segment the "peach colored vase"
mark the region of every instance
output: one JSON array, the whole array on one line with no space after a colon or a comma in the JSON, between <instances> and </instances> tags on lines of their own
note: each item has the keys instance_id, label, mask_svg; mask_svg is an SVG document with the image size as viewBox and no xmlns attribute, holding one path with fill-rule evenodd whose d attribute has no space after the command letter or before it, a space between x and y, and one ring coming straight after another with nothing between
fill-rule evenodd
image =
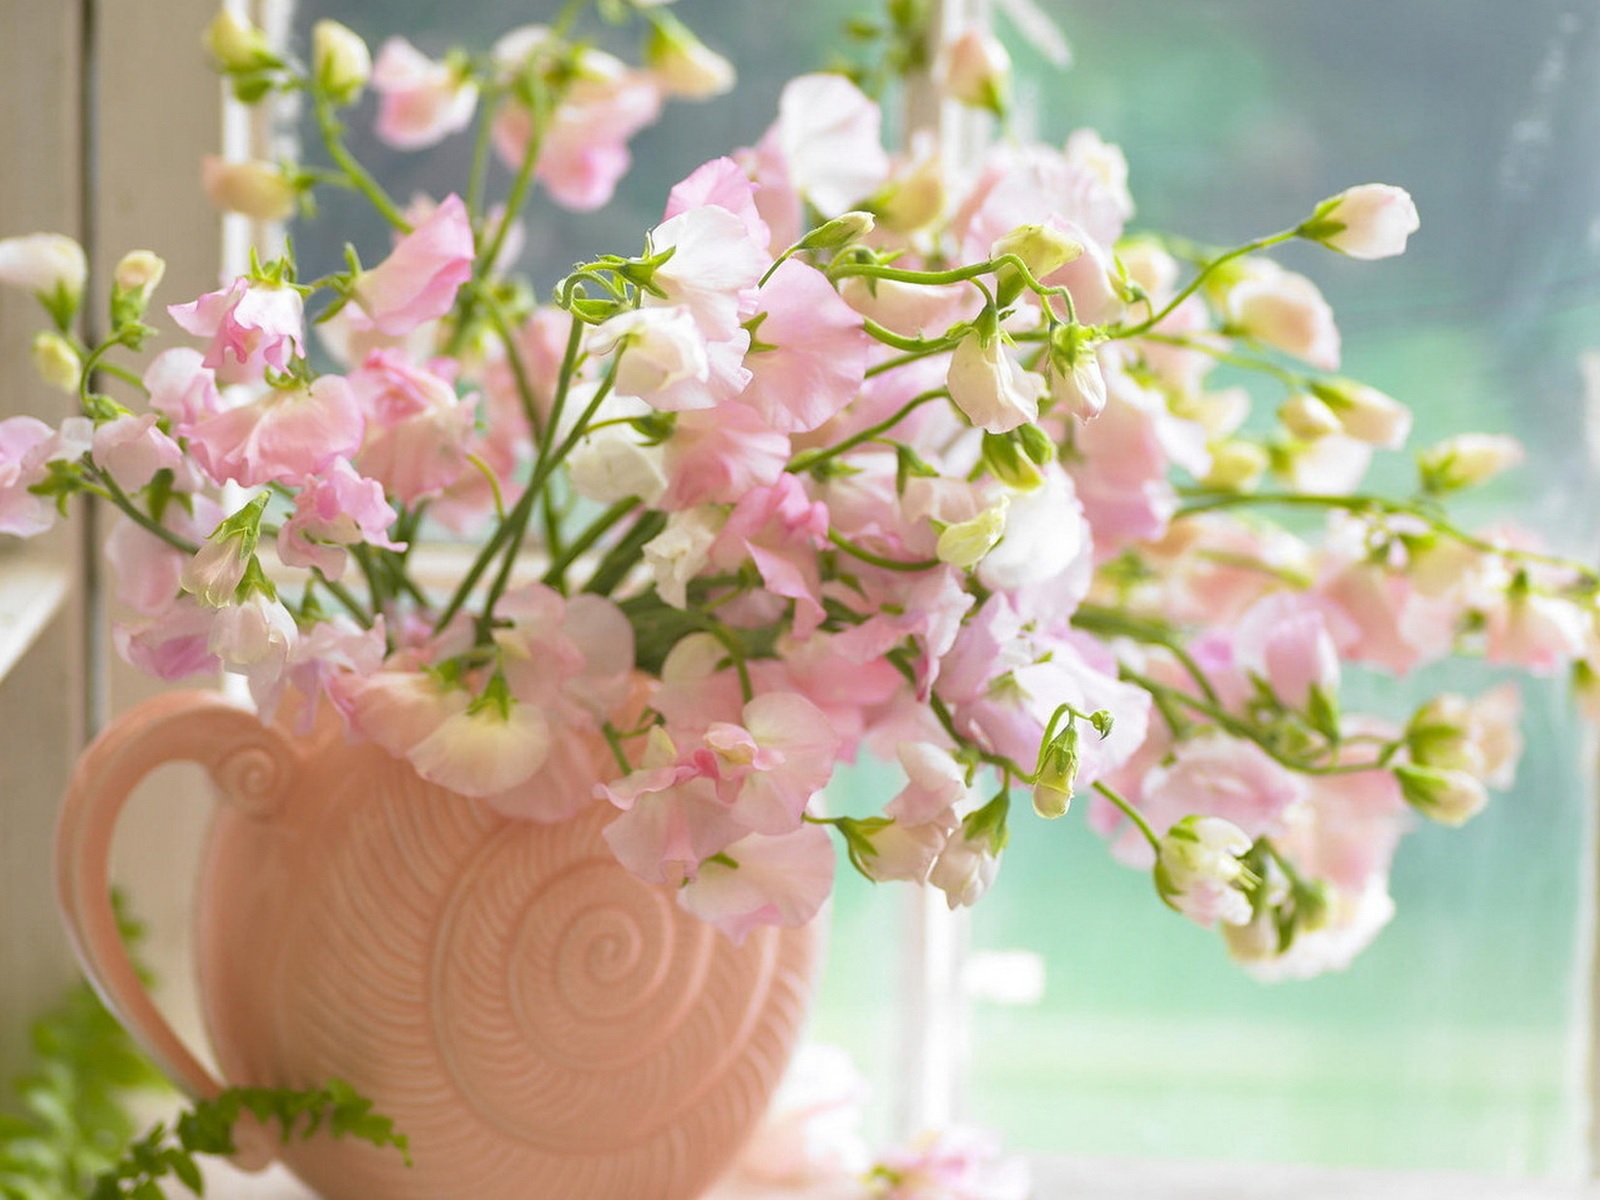
<instances>
[{"instance_id":1,"label":"peach colored vase","mask_svg":"<svg viewBox=\"0 0 1600 1200\"><path fill-rule=\"evenodd\" d=\"M337 1076L375 1100L410 1139L415 1166L407 1170L397 1153L322 1137L286 1146L258 1135L240 1147L247 1166L278 1156L328 1200L691 1200L716 1181L761 1117L797 1040L819 954L814 930L760 930L739 947L680 910L669 891L638 882L616 863L599 835L609 815L603 804L567 823L547 826L504 819L484 805L426 783L378 747L346 744L334 720L307 737L290 736L210 693L171 693L137 706L110 726L80 760L60 821L57 846L59 899L80 958L100 993L158 1063L192 1095L213 1095L221 1086L180 1042L141 986L116 935L106 867L115 823L130 790L157 765L176 760L201 762L227 800L216 812L199 881L198 962L206 1019L223 1077L232 1084L313 1086Z\"/></svg>"}]
</instances>

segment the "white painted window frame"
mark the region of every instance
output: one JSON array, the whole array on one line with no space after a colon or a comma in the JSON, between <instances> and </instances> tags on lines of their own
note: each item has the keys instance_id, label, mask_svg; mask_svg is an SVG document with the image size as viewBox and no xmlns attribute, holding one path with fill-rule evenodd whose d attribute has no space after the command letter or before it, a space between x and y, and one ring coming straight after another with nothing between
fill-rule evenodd
<instances>
[{"instance_id":1,"label":"white painted window frame","mask_svg":"<svg viewBox=\"0 0 1600 1200\"><path fill-rule=\"evenodd\" d=\"M199 196L194 165L204 152L262 149L267 129L226 99L198 55L174 46L171 31L198 31L214 12L214 0L5 0L0 9L0 207L0 235L50 228L85 238L100 279L121 250L144 244L168 258L167 295L191 295L212 286L224 263L238 264L254 230L217 220ZM72 972L54 918L47 868L50 819L77 747L105 716L152 689L112 663L104 637L106 606L95 565L99 530L80 519L35 546L0 546L0 793L0 1077L13 1073L28 1018L53 996ZM1600 1197L1600 1186L1519 1183L1471 1176L1333 1171L1289 1167L1050 1159L1037 1164L1040 1197L1128 1198L1271 1197L1505 1200ZM949 914L933 893L907 892L901 973L905 1017L896 1123L910 1130L958 1117L967 1007L960 985L967 933L964 914ZM147 882L183 872L137 870L138 859L173 859L197 839L207 805L198 796L169 794L172 821L129 853L141 882L140 903L158 932L153 952L170 977L186 974L188 893L182 886L151 894ZM66 400L29 381L26 346L39 321L29 299L0 292L0 418L20 413L64 416ZM970 113L942 105L925 81L909 90L907 128L933 131L950 161L970 161L981 147L984 127ZM242 1200L298 1200L305 1195L281 1173L250 1180L223 1172L211 1194ZM955 30L989 20L987 0L940 0L942 25ZM286 27L290 0L227 0L270 27ZM192 1010L193 998L177 997L173 1006Z\"/></svg>"}]
</instances>

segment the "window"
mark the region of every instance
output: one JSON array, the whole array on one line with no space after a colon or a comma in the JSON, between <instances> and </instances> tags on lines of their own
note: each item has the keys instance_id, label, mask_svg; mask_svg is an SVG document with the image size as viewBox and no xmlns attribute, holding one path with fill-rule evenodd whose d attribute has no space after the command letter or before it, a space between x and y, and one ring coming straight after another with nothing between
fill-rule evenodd
<instances>
[{"instance_id":1,"label":"window","mask_svg":"<svg viewBox=\"0 0 1600 1200\"><path fill-rule=\"evenodd\" d=\"M901 890L845 878L835 905L832 955L814 1033L846 1046L881 1086L877 1133L898 1116L888 1096L928 1069L917 1051L964 1046L959 1111L1036 1154L1260 1160L1575 1176L1587 1166L1591 784L1559 684L1527 688L1529 746L1518 787L1463 832L1422 830L1402 850L1394 883L1401 916L1347 975L1262 989L1225 962L1219 943L1156 906L1145 877L1117 868L1078 819L1016 838L997 887L966 928ZM1287 6L1259 0L1046 0L1077 49L1078 67L1062 78L1015 35L1022 125L1053 141L1089 124L1127 149L1142 223L1231 241L1294 218L1310 199L1371 178L1410 186L1424 212L1424 230L1407 259L1373 266L1316 260L1348 339L1348 367L1418 406L1418 439L1467 424L1519 434L1537 463L1487 495L1570 550L1589 544L1594 473L1577 360L1600 343L1600 243L1591 224L1600 188L1593 89L1600 72L1600 17L1572 0L1525 0L1512 25L1492 0ZM40 865L87 685L68 597L93 606L94 589L72 588L70 533L39 560L0 556L0 1050L66 972ZM213 284L222 243L219 224L197 193L194 163L222 139L220 90L198 61L172 49L210 17L212 0L148 0L99 12L92 225L105 258L144 243L170 259L166 296L194 295ZM542 288L591 252L633 249L671 182L708 156L759 137L785 76L826 60L835 29L857 1L679 0L680 14L743 67L740 93L705 106L676 106L634 142L636 164L616 209L588 218L545 208L530 224L525 260ZM14 4L0 27L0 106L47 105L51 119L0 127L0 161L45 165L0 179L0 233L56 226L77 207L80 5ZM549 8L510 0L298 0L291 37L324 15L354 24L373 41L403 30L427 50L477 29L480 44ZM154 919L169 977L180 974L188 906L166 870L138 871L140 907ZM46 410L50 396L10 392L33 320L20 301L0 295L0 354L11 366L0 412ZM403 196L440 185L356 132L352 143ZM328 198L340 242L299 239L311 270L338 263L355 200ZM889 769L864 764L841 784L841 801L888 785ZM970 935L975 998L955 998L958 951ZM205 805L172 795L173 828L199 829ZM1419 681L1475 689L1489 676L1468 666ZM374 224L353 236L366 261L376 261L387 234ZM1373 704L1402 710L1409 695L1373 679ZM117 673L111 691L119 707L144 688ZM165 836L145 840L145 857L182 857ZM1030 972L1044 964L1043 996L1032 998ZM466 164L427 157L457 179Z\"/></svg>"}]
</instances>

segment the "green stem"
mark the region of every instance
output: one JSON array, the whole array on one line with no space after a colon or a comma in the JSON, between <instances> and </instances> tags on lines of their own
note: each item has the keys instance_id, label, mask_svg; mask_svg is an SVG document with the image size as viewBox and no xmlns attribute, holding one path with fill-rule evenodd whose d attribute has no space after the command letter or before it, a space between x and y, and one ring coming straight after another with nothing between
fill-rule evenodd
<instances>
[{"instance_id":1,"label":"green stem","mask_svg":"<svg viewBox=\"0 0 1600 1200\"><path fill-rule=\"evenodd\" d=\"M939 559L911 560L898 560L885 557L866 550L851 542L836 530L830 529L827 538L832 544L852 557L864 562L886 569L904 572L919 572L935 569L943 565Z\"/></svg>"},{"instance_id":2,"label":"green stem","mask_svg":"<svg viewBox=\"0 0 1600 1200\"><path fill-rule=\"evenodd\" d=\"M565 570L593 546L610 530L638 506L638 498L630 497L619 501L610 506L555 558L543 578L543 583L565 591Z\"/></svg>"},{"instance_id":3,"label":"green stem","mask_svg":"<svg viewBox=\"0 0 1600 1200\"><path fill-rule=\"evenodd\" d=\"M320 88L313 84L311 90L316 117L326 149L335 162L345 173L352 185L366 196L375 208L392 227L404 233L409 233L412 227L383 187L350 152L344 142L342 127L332 105Z\"/></svg>"},{"instance_id":4,"label":"green stem","mask_svg":"<svg viewBox=\"0 0 1600 1200\"><path fill-rule=\"evenodd\" d=\"M1269 360L1237 353L1190 337L1149 332L1143 335L1145 341L1163 344L1201 352L1223 363L1245 369L1266 373L1280 380L1293 389L1302 389L1307 386L1308 376L1283 368Z\"/></svg>"},{"instance_id":5,"label":"green stem","mask_svg":"<svg viewBox=\"0 0 1600 1200\"><path fill-rule=\"evenodd\" d=\"M525 360L502 307L492 295L484 293L480 298L503 345L507 360L525 417L528 421L536 442L542 444L544 437L543 422Z\"/></svg>"},{"instance_id":6,"label":"green stem","mask_svg":"<svg viewBox=\"0 0 1600 1200\"><path fill-rule=\"evenodd\" d=\"M1230 250L1207 263L1161 310L1137 325L1127 328L1113 328L1107 332L1112 340L1139 336L1157 326L1175 311L1183 302L1196 293L1215 272L1228 263L1244 256L1294 239L1298 235L1296 230L1286 230L1261 238Z\"/></svg>"},{"instance_id":7,"label":"green stem","mask_svg":"<svg viewBox=\"0 0 1600 1200\"><path fill-rule=\"evenodd\" d=\"M1092 787L1117 807L1133 822L1158 854L1160 850L1160 839L1144 816L1127 800L1114 789L1102 782L1096 781Z\"/></svg>"},{"instance_id":8,"label":"green stem","mask_svg":"<svg viewBox=\"0 0 1600 1200\"><path fill-rule=\"evenodd\" d=\"M164 526L140 510L109 475L96 470L92 473L98 486L91 486L89 490L116 505L130 520L172 547L191 556L198 552L199 546Z\"/></svg>"},{"instance_id":9,"label":"green stem","mask_svg":"<svg viewBox=\"0 0 1600 1200\"><path fill-rule=\"evenodd\" d=\"M356 597L344 586L327 577L319 568L313 568L312 573L315 580L340 602L363 628L370 629L373 624L373 617L369 615Z\"/></svg>"},{"instance_id":10,"label":"green stem","mask_svg":"<svg viewBox=\"0 0 1600 1200\"><path fill-rule=\"evenodd\" d=\"M792 458L785 469L792 473L800 473L839 456L887 432L924 404L936 399L949 396L946 388L940 388L925 392L913 398L888 418L857 433L832 446L805 451Z\"/></svg>"}]
</instances>

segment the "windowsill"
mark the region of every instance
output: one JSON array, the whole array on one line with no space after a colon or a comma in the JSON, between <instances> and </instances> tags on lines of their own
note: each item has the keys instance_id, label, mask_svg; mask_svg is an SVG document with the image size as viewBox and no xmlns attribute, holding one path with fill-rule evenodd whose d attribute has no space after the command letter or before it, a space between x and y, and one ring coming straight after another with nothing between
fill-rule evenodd
<instances>
[{"instance_id":1,"label":"windowsill","mask_svg":"<svg viewBox=\"0 0 1600 1200\"><path fill-rule=\"evenodd\" d=\"M1217 1200L1348 1200L1440 1200L1600 1200L1600 1185L1502 1179L1448 1172L1377 1172L1268 1165L1178 1163L1126 1160L1051 1159L1040 1162L1036 1169L1036 1200ZM207 1194L215 1200L315 1200L308 1191L281 1168L275 1167L260 1176L247 1176L223 1167L211 1172ZM806 1194L789 1191L763 1196L750 1193L716 1194L707 1200L810 1200Z\"/></svg>"},{"instance_id":2,"label":"windowsill","mask_svg":"<svg viewBox=\"0 0 1600 1200\"><path fill-rule=\"evenodd\" d=\"M4 679L64 605L70 590L70 573L65 565L26 555L0 557L0 680Z\"/></svg>"}]
</instances>

